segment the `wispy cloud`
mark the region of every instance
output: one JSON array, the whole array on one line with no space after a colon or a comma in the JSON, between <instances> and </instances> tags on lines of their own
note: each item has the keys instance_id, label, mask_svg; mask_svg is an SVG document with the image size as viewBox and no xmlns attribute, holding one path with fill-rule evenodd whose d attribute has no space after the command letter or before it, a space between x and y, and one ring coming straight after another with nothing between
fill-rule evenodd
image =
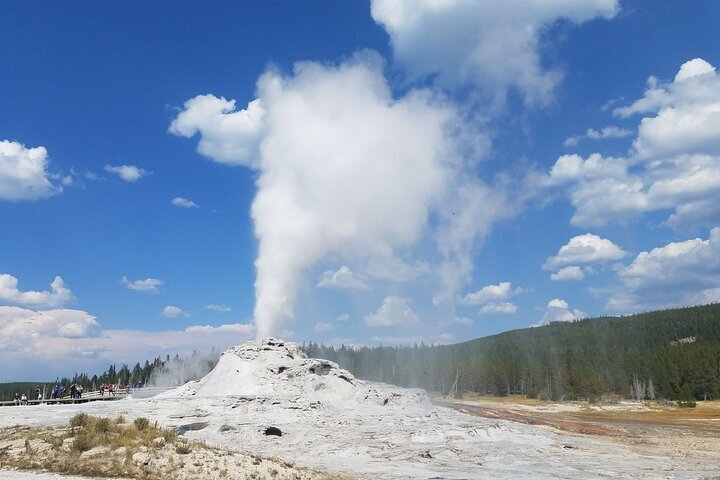
<instances>
[{"instance_id":1,"label":"wispy cloud","mask_svg":"<svg viewBox=\"0 0 720 480\"><path fill-rule=\"evenodd\" d=\"M188 317L191 315L185 311L181 308L173 305L167 305L161 313L162 316L168 318L176 318L181 316L184 317Z\"/></svg>"},{"instance_id":2,"label":"wispy cloud","mask_svg":"<svg viewBox=\"0 0 720 480\"><path fill-rule=\"evenodd\" d=\"M195 202L191 200L187 199L183 197L176 197L171 200L171 204L174 206L185 208L199 208L199 205Z\"/></svg>"},{"instance_id":3,"label":"wispy cloud","mask_svg":"<svg viewBox=\"0 0 720 480\"><path fill-rule=\"evenodd\" d=\"M218 313L226 313L231 311L231 308L225 305L221 304L209 304L205 306L205 309Z\"/></svg>"},{"instance_id":4,"label":"wispy cloud","mask_svg":"<svg viewBox=\"0 0 720 480\"><path fill-rule=\"evenodd\" d=\"M152 174L152 172L143 169L136 166L130 165L123 165L119 166L105 165L104 170L115 175L116 175L126 182L135 182L140 179L144 177Z\"/></svg>"},{"instance_id":5,"label":"wispy cloud","mask_svg":"<svg viewBox=\"0 0 720 480\"><path fill-rule=\"evenodd\" d=\"M586 130L585 134L569 137L564 141L563 145L567 147L578 145L581 140L586 138L588 139L599 140L611 138L624 138L633 134L632 130L621 128L614 126L608 126L598 130L590 128Z\"/></svg>"},{"instance_id":6,"label":"wispy cloud","mask_svg":"<svg viewBox=\"0 0 720 480\"><path fill-rule=\"evenodd\" d=\"M153 278L149 278L142 280L136 280L132 281L123 276L121 281L123 285L132 290L139 291L147 293L159 293L158 287L164 285L165 282L161 280Z\"/></svg>"}]
</instances>

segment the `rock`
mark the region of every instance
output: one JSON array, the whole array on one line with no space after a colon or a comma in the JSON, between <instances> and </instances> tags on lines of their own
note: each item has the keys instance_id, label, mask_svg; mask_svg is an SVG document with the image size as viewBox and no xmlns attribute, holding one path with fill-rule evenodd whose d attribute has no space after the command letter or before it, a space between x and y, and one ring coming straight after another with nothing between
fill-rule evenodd
<instances>
[{"instance_id":1,"label":"rock","mask_svg":"<svg viewBox=\"0 0 720 480\"><path fill-rule=\"evenodd\" d=\"M117 455L125 456L126 455L128 450L127 447L122 446L114 450L113 454L114 453Z\"/></svg>"},{"instance_id":2,"label":"rock","mask_svg":"<svg viewBox=\"0 0 720 480\"><path fill-rule=\"evenodd\" d=\"M11 440L0 442L0 453L5 453L11 455L19 455L25 453L25 443L24 439L14 439L16 440Z\"/></svg>"},{"instance_id":3,"label":"rock","mask_svg":"<svg viewBox=\"0 0 720 480\"><path fill-rule=\"evenodd\" d=\"M29 445L31 450L36 453L44 453L49 451L52 449L52 445L40 439L34 439L29 441Z\"/></svg>"},{"instance_id":4,"label":"rock","mask_svg":"<svg viewBox=\"0 0 720 480\"><path fill-rule=\"evenodd\" d=\"M64 439L61 448L65 451L69 451L72 449L74 442L74 437L72 437Z\"/></svg>"},{"instance_id":5,"label":"rock","mask_svg":"<svg viewBox=\"0 0 720 480\"><path fill-rule=\"evenodd\" d=\"M86 451L82 453L81 452L80 458L86 458L94 456L101 455L108 453L110 450L110 448L106 446L98 446Z\"/></svg>"},{"instance_id":6,"label":"rock","mask_svg":"<svg viewBox=\"0 0 720 480\"><path fill-rule=\"evenodd\" d=\"M136 465L148 465L150 462L150 455L144 452L138 452L134 454L133 453L132 460Z\"/></svg>"},{"instance_id":7,"label":"rock","mask_svg":"<svg viewBox=\"0 0 720 480\"><path fill-rule=\"evenodd\" d=\"M164 446L166 442L164 437L157 437L152 440L153 445L158 447L162 447Z\"/></svg>"}]
</instances>

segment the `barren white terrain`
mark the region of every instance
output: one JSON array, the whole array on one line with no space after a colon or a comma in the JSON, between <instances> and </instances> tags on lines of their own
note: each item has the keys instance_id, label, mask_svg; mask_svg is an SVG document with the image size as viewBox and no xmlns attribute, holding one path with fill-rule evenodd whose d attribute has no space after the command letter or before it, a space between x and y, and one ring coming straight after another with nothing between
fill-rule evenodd
<instances>
[{"instance_id":1,"label":"barren white terrain","mask_svg":"<svg viewBox=\"0 0 720 480\"><path fill-rule=\"evenodd\" d=\"M447 479L487 478L703 478L720 475L720 463L715 456L700 452L693 458L673 453L672 449L650 451L586 436L566 434L545 428L467 415L450 409L433 405L423 391L360 381L333 362L308 358L295 344L267 338L260 344L251 342L226 350L214 370L202 379L168 391L151 398L57 406L7 407L0 412L0 428L17 425L38 426L66 425L69 419L78 412L111 417L122 414L129 418L147 417L164 427L175 428L185 437L230 450L280 458L301 466L364 478L396 479L400 478Z\"/></svg>"}]
</instances>

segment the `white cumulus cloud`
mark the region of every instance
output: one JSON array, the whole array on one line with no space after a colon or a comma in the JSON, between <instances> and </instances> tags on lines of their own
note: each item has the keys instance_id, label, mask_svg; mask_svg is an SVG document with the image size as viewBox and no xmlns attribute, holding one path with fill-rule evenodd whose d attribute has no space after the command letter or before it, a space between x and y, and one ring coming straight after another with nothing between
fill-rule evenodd
<instances>
[{"instance_id":1,"label":"white cumulus cloud","mask_svg":"<svg viewBox=\"0 0 720 480\"><path fill-rule=\"evenodd\" d=\"M119 166L105 165L104 170L117 176L123 180L127 182L135 182L140 179L153 173L133 165L121 165Z\"/></svg>"},{"instance_id":2,"label":"white cumulus cloud","mask_svg":"<svg viewBox=\"0 0 720 480\"><path fill-rule=\"evenodd\" d=\"M577 266L568 266L562 268L558 271L551 274L550 279L553 281L578 281L584 279L585 275L585 271L581 267Z\"/></svg>"},{"instance_id":3,"label":"white cumulus cloud","mask_svg":"<svg viewBox=\"0 0 720 480\"><path fill-rule=\"evenodd\" d=\"M502 99L509 88L517 89L529 104L545 104L552 95L553 90L562 77L560 71L544 69L539 53L540 33L561 19L577 24L600 17L611 19L619 9L617 0L555 0L547 2L527 2L480 0L372 0L371 13L374 20L388 32L396 61L403 67L410 77L417 78L432 76L441 85L448 87L471 85Z\"/></svg>"},{"instance_id":4,"label":"white cumulus cloud","mask_svg":"<svg viewBox=\"0 0 720 480\"><path fill-rule=\"evenodd\" d=\"M557 255L547 259L543 266L546 269L553 269L570 265L587 264L617 260L622 258L627 254L621 248L608 239L605 239L593 234L588 233L571 238L568 243L560 248Z\"/></svg>"},{"instance_id":5,"label":"white cumulus cloud","mask_svg":"<svg viewBox=\"0 0 720 480\"><path fill-rule=\"evenodd\" d=\"M165 282L161 280L153 278L149 278L142 280L136 280L132 281L123 276L121 282L128 288L132 290L139 291L147 293L159 293L158 287L162 286Z\"/></svg>"},{"instance_id":6,"label":"white cumulus cloud","mask_svg":"<svg viewBox=\"0 0 720 480\"><path fill-rule=\"evenodd\" d=\"M47 151L44 147L27 148L21 143L2 139L0 143L0 200L16 201L41 199L49 197L62 191L62 187L53 184L47 171L49 161Z\"/></svg>"},{"instance_id":7,"label":"white cumulus cloud","mask_svg":"<svg viewBox=\"0 0 720 480\"><path fill-rule=\"evenodd\" d=\"M577 155L564 155L559 158L545 180L547 185L565 187L576 210L571 223L582 226L600 226L615 221L623 221L649 212L665 210L671 211L664 224L679 230L689 225L713 227L720 222L720 210L715 207L720 201L720 78L712 65L701 59L694 59L682 65L673 81L663 82L652 76L648 81L648 87L643 97L627 106L614 109L614 113L624 119L639 114L646 115L640 121L632 148L624 158L605 157L597 153L585 159Z\"/></svg>"},{"instance_id":8,"label":"white cumulus cloud","mask_svg":"<svg viewBox=\"0 0 720 480\"><path fill-rule=\"evenodd\" d=\"M169 132L180 136L191 137L199 133L201 137L197 149L199 153L219 163L234 165L254 166L257 160L259 144L265 127L265 110L260 99L251 101L245 109L235 110L235 100L228 100L210 95L200 95L185 102L184 108L169 127Z\"/></svg>"},{"instance_id":9,"label":"white cumulus cloud","mask_svg":"<svg viewBox=\"0 0 720 480\"><path fill-rule=\"evenodd\" d=\"M393 296L389 296L384 299L382 304L376 312L368 315L364 318L367 326L377 326L386 327L404 325L412 325L420 322L419 316L410 308L410 299Z\"/></svg>"},{"instance_id":10,"label":"white cumulus cloud","mask_svg":"<svg viewBox=\"0 0 720 480\"><path fill-rule=\"evenodd\" d=\"M60 276L56 276L52 283L50 291L21 291L18 287L18 279L12 275L6 274L0 274L0 302L36 308L55 308L65 305L73 300L73 295L70 289L65 285L63 280Z\"/></svg>"},{"instance_id":11,"label":"white cumulus cloud","mask_svg":"<svg viewBox=\"0 0 720 480\"><path fill-rule=\"evenodd\" d=\"M720 300L716 294L720 285L720 226L711 230L708 239L697 238L679 242L675 242L638 254L631 264L617 271L624 286L623 290L610 298L606 307L611 310L630 311L641 309L658 308L701 303Z\"/></svg>"},{"instance_id":12,"label":"white cumulus cloud","mask_svg":"<svg viewBox=\"0 0 720 480\"><path fill-rule=\"evenodd\" d=\"M21 355L26 354L33 354L44 358L47 352L35 348L51 342L55 339L76 339L95 335L98 325L95 317L78 310L58 309L37 311L16 307L0 306L0 356L9 352L17 352Z\"/></svg>"},{"instance_id":13,"label":"white cumulus cloud","mask_svg":"<svg viewBox=\"0 0 720 480\"><path fill-rule=\"evenodd\" d=\"M504 300L512 296L517 295L523 292L523 289L519 287L514 289L513 290L511 282L502 282L496 285L487 285L475 292L469 293L458 299L458 303L466 305L479 305Z\"/></svg>"},{"instance_id":14,"label":"white cumulus cloud","mask_svg":"<svg viewBox=\"0 0 720 480\"><path fill-rule=\"evenodd\" d=\"M255 327L251 324L195 325L182 330L151 331L124 329L103 329L95 317L85 311L64 309L34 310L16 307L0 306L0 363L3 367L0 371L0 381L11 381L18 378L31 378L41 370L50 378L61 376L73 371L99 371L111 363L134 363L140 359L179 353L185 355L197 350L203 351L235 345L254 337Z\"/></svg>"}]
</instances>

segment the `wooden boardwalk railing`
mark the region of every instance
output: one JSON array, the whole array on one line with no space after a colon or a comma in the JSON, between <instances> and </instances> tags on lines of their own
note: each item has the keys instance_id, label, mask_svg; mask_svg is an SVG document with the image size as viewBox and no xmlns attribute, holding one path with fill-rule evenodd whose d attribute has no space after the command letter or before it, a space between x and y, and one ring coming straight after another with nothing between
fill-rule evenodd
<instances>
[{"instance_id":1,"label":"wooden boardwalk railing","mask_svg":"<svg viewBox=\"0 0 720 480\"><path fill-rule=\"evenodd\" d=\"M67 396L55 399L50 398L42 399L29 399L19 406L45 404L68 404L83 403L95 401L107 401L120 400L132 395L143 398L150 397L168 389L161 387L145 387L138 389L131 390L122 389L111 395L106 391L104 395L101 395L99 390L83 393L81 398L71 398ZM16 406L15 401L0 401L0 406Z\"/></svg>"}]
</instances>

